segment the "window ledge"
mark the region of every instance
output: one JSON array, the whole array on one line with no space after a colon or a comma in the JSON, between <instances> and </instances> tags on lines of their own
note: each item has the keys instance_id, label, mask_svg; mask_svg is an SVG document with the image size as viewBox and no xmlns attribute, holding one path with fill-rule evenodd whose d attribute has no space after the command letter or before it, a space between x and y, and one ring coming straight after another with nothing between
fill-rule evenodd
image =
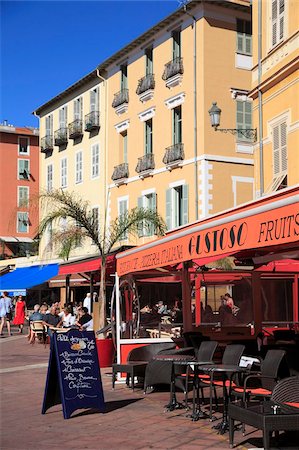
<instances>
[{"instance_id":1,"label":"window ledge","mask_svg":"<svg viewBox=\"0 0 299 450\"><path fill-rule=\"evenodd\" d=\"M120 178L122 179L115 180L114 183L116 187L119 187L120 185L127 184L127 178Z\"/></svg>"},{"instance_id":2,"label":"window ledge","mask_svg":"<svg viewBox=\"0 0 299 450\"><path fill-rule=\"evenodd\" d=\"M117 107L115 107L115 111L117 115L120 115L128 111L128 103L124 103L122 104Z\"/></svg>"},{"instance_id":3,"label":"window ledge","mask_svg":"<svg viewBox=\"0 0 299 450\"><path fill-rule=\"evenodd\" d=\"M178 74L168 79L165 84L167 88L171 88L177 86L177 85L181 85L183 77L183 75L182 74Z\"/></svg>"},{"instance_id":4,"label":"window ledge","mask_svg":"<svg viewBox=\"0 0 299 450\"><path fill-rule=\"evenodd\" d=\"M150 90L152 89L148 90L139 95L139 100L143 103L152 99L154 95L154 90Z\"/></svg>"},{"instance_id":5,"label":"window ledge","mask_svg":"<svg viewBox=\"0 0 299 450\"><path fill-rule=\"evenodd\" d=\"M140 173L138 174L140 175L138 175L140 179L142 179L146 178L150 176L153 176L153 170L151 169L144 171Z\"/></svg>"},{"instance_id":6,"label":"window ledge","mask_svg":"<svg viewBox=\"0 0 299 450\"><path fill-rule=\"evenodd\" d=\"M177 168L182 167L183 163L183 161L182 160L178 160L167 164L166 167L166 168L168 171L172 171L172 170Z\"/></svg>"}]
</instances>

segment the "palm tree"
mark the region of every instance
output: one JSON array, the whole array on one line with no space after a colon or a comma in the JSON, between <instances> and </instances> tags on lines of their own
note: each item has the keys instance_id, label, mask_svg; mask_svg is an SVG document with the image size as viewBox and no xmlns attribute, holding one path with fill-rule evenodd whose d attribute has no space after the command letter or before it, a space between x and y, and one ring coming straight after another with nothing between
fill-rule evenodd
<instances>
[{"instance_id":1,"label":"palm tree","mask_svg":"<svg viewBox=\"0 0 299 450\"><path fill-rule=\"evenodd\" d=\"M42 211L42 219L39 226L39 233L41 238L44 235L50 224L53 228L51 243L59 244L59 256L68 259L70 253L75 246L80 242L86 239L90 239L97 248L101 257L102 264L101 269L99 300L99 328L106 326L106 262L107 256L112 250L114 246L128 236L134 236L138 235L140 231L140 227L154 227L158 236L165 234L166 228L165 222L157 212L149 209L141 208L135 208L118 217L109 224L109 231L107 228L107 207L105 211L104 222L101 232L99 228L98 220L94 218L89 202L82 199L78 194L58 189L40 194L40 198ZM62 218L66 223L65 229L54 231L55 224L60 227Z\"/></svg>"}]
</instances>

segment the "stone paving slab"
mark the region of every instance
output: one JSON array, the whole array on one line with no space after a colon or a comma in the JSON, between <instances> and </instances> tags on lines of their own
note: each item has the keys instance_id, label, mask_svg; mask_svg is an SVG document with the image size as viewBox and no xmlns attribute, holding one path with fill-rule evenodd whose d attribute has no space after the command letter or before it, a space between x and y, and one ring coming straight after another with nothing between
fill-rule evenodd
<instances>
[{"instance_id":1,"label":"stone paving slab","mask_svg":"<svg viewBox=\"0 0 299 450\"><path fill-rule=\"evenodd\" d=\"M165 412L163 407L169 400L169 392L156 392L144 396L143 391L128 389L125 384L117 384L115 390L111 390L111 369L102 369L102 377L106 406L106 413L76 412L70 420L64 420L61 405L57 405L42 415L41 411L46 377L49 349L40 344L30 345L24 335L0 340L0 349L1 427L0 450L66 450L70 449L111 450L138 450L157 449L172 450L176 449L191 450L222 450L229 449L228 434L221 436L216 434L208 420L193 422L186 416L186 410L175 411L170 413ZM243 450L262 448L261 432L248 429L249 434L243 439L241 432L235 432L236 449ZM293 446L291 450L299 450L299 446Z\"/></svg>"}]
</instances>

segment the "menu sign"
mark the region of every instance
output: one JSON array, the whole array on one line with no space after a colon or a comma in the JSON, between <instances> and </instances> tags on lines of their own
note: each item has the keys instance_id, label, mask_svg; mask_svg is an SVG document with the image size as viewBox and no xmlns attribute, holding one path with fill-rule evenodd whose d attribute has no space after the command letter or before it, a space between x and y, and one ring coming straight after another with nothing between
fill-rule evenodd
<instances>
[{"instance_id":1,"label":"menu sign","mask_svg":"<svg viewBox=\"0 0 299 450\"><path fill-rule=\"evenodd\" d=\"M54 333L51 339L51 346L47 378L42 411L42 415L52 406L62 403L64 419L68 419L75 410L80 409L93 408L103 412L105 407L98 357L94 332L86 331L72 330L66 333Z\"/></svg>"}]
</instances>

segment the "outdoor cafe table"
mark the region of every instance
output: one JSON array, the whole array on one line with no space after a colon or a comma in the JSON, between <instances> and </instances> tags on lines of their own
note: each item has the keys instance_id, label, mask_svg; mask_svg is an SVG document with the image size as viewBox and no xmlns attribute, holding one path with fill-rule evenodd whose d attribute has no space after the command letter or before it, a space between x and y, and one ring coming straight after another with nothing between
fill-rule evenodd
<instances>
[{"instance_id":1,"label":"outdoor cafe table","mask_svg":"<svg viewBox=\"0 0 299 450\"><path fill-rule=\"evenodd\" d=\"M234 421L237 420L254 427L263 430L263 445L265 450L270 449L270 433L274 431L286 430L299 430L299 408L287 406L283 404L277 404L272 401L264 401L257 405L245 407L244 403L241 401L230 403L228 407L229 421L229 438L230 448L233 448L234 432Z\"/></svg>"},{"instance_id":2,"label":"outdoor cafe table","mask_svg":"<svg viewBox=\"0 0 299 450\"><path fill-rule=\"evenodd\" d=\"M200 365L200 371L210 374L210 387L211 385L210 394L210 400L212 393L212 385L214 378L214 374L216 373L220 375L222 379L223 389L223 412L222 421L217 425L212 428L217 429L219 434L223 434L229 429L228 418L228 394L225 381L229 378L231 381L233 374L242 372L246 372L248 371L247 367L241 367L236 365L216 364L209 364L207 365Z\"/></svg>"},{"instance_id":3,"label":"outdoor cafe table","mask_svg":"<svg viewBox=\"0 0 299 450\"><path fill-rule=\"evenodd\" d=\"M186 366L190 362L195 360L194 356L183 354L177 354L169 355L163 354L165 355L156 355L153 359L157 361L171 362L171 370L170 393L170 401L165 407L167 411L172 411L176 409L180 409L185 408L183 404L177 401L175 389L175 365L181 365Z\"/></svg>"}]
</instances>

